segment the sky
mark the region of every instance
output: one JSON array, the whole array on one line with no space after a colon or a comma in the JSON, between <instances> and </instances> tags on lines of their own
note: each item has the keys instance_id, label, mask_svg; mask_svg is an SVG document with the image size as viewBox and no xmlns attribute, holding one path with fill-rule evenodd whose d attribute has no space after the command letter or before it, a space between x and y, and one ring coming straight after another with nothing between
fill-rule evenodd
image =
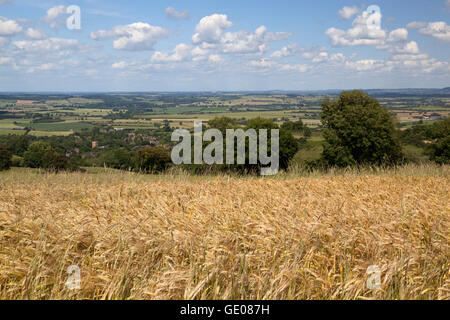
<instances>
[{"instance_id":1,"label":"sky","mask_svg":"<svg viewBox=\"0 0 450 320\"><path fill-rule=\"evenodd\" d=\"M132 91L137 92L166 91L236 91L417 88L441 88L450 86L450 0L343 1L337 0L304 1L282 0L229 0L225 1L205 0L180 1L142 0L117 1L113 0L0 0L0 92L95 92Z\"/></svg>"}]
</instances>

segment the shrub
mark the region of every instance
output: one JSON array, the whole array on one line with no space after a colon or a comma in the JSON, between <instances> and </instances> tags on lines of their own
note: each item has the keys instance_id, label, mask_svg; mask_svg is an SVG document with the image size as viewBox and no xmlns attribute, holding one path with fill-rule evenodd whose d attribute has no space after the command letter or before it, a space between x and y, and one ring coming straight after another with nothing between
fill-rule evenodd
<instances>
[{"instance_id":1,"label":"shrub","mask_svg":"<svg viewBox=\"0 0 450 320\"><path fill-rule=\"evenodd\" d=\"M136 154L134 159L135 161L135 166L136 170L146 173L157 173L165 171L169 167L171 160L169 153L165 149L156 147L147 147L139 150Z\"/></svg>"}]
</instances>

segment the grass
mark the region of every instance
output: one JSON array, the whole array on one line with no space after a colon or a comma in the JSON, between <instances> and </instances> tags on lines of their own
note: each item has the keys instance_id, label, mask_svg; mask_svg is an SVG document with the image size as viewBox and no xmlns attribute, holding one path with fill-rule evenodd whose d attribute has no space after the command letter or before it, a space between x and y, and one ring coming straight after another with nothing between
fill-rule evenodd
<instances>
[{"instance_id":1,"label":"grass","mask_svg":"<svg viewBox=\"0 0 450 320\"><path fill-rule=\"evenodd\" d=\"M152 176L102 169L81 173L44 174L34 170L16 169L0 174L0 299L450 299L449 258L449 186L450 168L429 165L400 167L393 170L347 170L301 176L294 171L274 178L243 178L227 176L192 177L182 173ZM68 275L66 271L71 264L81 268L81 291L69 291L64 285ZM377 291L366 289L366 270L372 264L381 268L381 289Z\"/></svg>"}]
</instances>

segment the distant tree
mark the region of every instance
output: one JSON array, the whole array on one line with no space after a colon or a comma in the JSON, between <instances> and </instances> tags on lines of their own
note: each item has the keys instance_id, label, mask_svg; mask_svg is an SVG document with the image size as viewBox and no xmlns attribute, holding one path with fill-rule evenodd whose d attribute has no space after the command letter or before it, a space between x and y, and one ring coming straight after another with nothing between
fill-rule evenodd
<instances>
[{"instance_id":1,"label":"distant tree","mask_svg":"<svg viewBox=\"0 0 450 320\"><path fill-rule=\"evenodd\" d=\"M450 116L445 119L437 122L432 126L431 133L433 141L432 146L431 144L430 158L437 163L442 164L450 164Z\"/></svg>"},{"instance_id":2,"label":"distant tree","mask_svg":"<svg viewBox=\"0 0 450 320\"><path fill-rule=\"evenodd\" d=\"M302 121L303 120L299 120L294 122L288 121L283 123L281 127L283 129L285 129L294 132L302 132L304 128L304 125Z\"/></svg>"},{"instance_id":3,"label":"distant tree","mask_svg":"<svg viewBox=\"0 0 450 320\"><path fill-rule=\"evenodd\" d=\"M9 150L7 145L5 144L1 144L0 147L0 171L9 170L11 166L11 162L12 154Z\"/></svg>"},{"instance_id":4,"label":"distant tree","mask_svg":"<svg viewBox=\"0 0 450 320\"><path fill-rule=\"evenodd\" d=\"M368 164L375 165L392 165L400 162L403 158L399 135L392 116L387 109L381 106L376 99L371 98L368 94L362 91L355 90L351 92L342 92L338 99L334 100L325 99L322 103L322 123L325 128L324 133L325 143L322 158L328 165L343 167Z\"/></svg>"},{"instance_id":5,"label":"distant tree","mask_svg":"<svg viewBox=\"0 0 450 320\"><path fill-rule=\"evenodd\" d=\"M249 120L247 124L246 129L253 129L257 130L264 129L270 130L274 129L278 129L280 134L279 138L280 152L280 168L285 170L288 168L291 161L299 149L299 144L290 131L283 128L280 128L277 124L270 120L261 118L260 117ZM269 146L268 150L272 150L270 148L271 139L270 138L270 132L269 130L268 139Z\"/></svg>"},{"instance_id":6,"label":"distant tree","mask_svg":"<svg viewBox=\"0 0 450 320\"><path fill-rule=\"evenodd\" d=\"M225 137L226 130L229 129L237 129L239 126L236 120L228 117L217 117L213 119L208 121L208 126L211 128L217 129L222 132L222 133Z\"/></svg>"},{"instance_id":7,"label":"distant tree","mask_svg":"<svg viewBox=\"0 0 450 320\"><path fill-rule=\"evenodd\" d=\"M31 168L43 168L45 167L44 160L44 155L48 152L53 151L49 143L38 141L40 142L35 142L30 145L28 149L24 154L24 158L23 161L25 166Z\"/></svg>"},{"instance_id":8,"label":"distant tree","mask_svg":"<svg viewBox=\"0 0 450 320\"><path fill-rule=\"evenodd\" d=\"M102 160L104 164L108 167L116 169L125 170L129 170L129 169L134 167L133 158L130 152L125 149L121 148L116 148L118 149L111 150L107 152L106 153L103 157Z\"/></svg>"},{"instance_id":9,"label":"distant tree","mask_svg":"<svg viewBox=\"0 0 450 320\"><path fill-rule=\"evenodd\" d=\"M135 167L138 171L148 173L157 173L165 171L169 167L171 160L169 153L165 149L157 147L147 147L145 148L139 149L134 158L135 162Z\"/></svg>"},{"instance_id":10,"label":"distant tree","mask_svg":"<svg viewBox=\"0 0 450 320\"><path fill-rule=\"evenodd\" d=\"M43 156L42 163L42 168L46 169L53 172L65 171L73 169L73 168L64 154L58 153L52 150L46 152Z\"/></svg>"},{"instance_id":11,"label":"distant tree","mask_svg":"<svg viewBox=\"0 0 450 320\"><path fill-rule=\"evenodd\" d=\"M29 140L27 136L21 135L9 135L7 138L7 142L8 148L14 155L23 156L24 152L26 152L28 148L29 144Z\"/></svg>"}]
</instances>

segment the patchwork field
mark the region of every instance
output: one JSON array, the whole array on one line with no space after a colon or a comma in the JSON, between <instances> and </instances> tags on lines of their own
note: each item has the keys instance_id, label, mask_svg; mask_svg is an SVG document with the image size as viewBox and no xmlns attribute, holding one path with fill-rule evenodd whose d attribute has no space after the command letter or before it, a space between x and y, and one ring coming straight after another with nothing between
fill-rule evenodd
<instances>
[{"instance_id":1,"label":"patchwork field","mask_svg":"<svg viewBox=\"0 0 450 320\"><path fill-rule=\"evenodd\" d=\"M349 171L303 176L293 173L271 179L222 176L212 177L191 177L184 174L149 176L96 169L96 173L48 174L16 169L0 174L0 299L327 299L450 299L450 230L450 167L409 166L390 171L370 172ZM66 270L73 264L81 269L81 290L70 291L64 286L68 276ZM381 289L369 290L366 285L368 266L377 265L381 271Z\"/></svg>"}]
</instances>

